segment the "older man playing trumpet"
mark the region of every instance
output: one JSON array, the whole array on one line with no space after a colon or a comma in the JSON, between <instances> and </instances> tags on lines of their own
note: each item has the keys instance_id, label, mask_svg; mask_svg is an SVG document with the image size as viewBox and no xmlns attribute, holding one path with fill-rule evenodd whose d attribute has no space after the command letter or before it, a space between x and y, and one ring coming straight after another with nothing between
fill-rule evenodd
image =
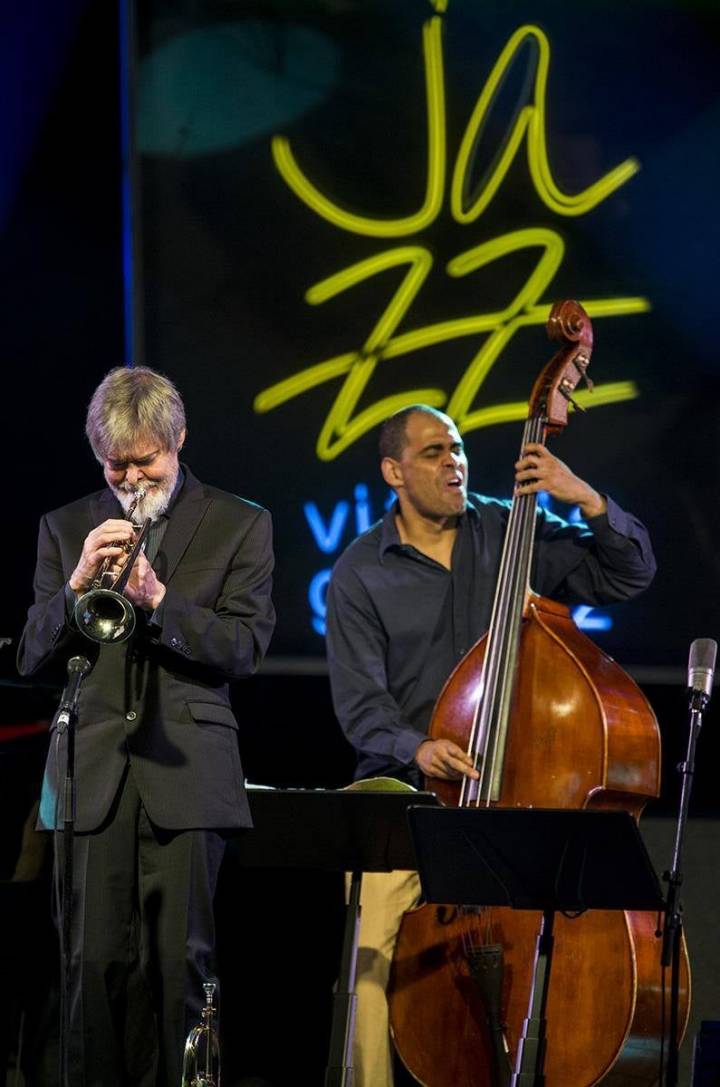
<instances>
[{"instance_id":1,"label":"older man playing trumpet","mask_svg":"<svg viewBox=\"0 0 720 1087\"><path fill-rule=\"evenodd\" d=\"M41 518L33 603L18 652L20 673L33 676L92 646L77 629L76 600L90 589L103 563L117 574L135 530L126 515L132 504L136 520L151 519L144 550L134 562L125 591L136 620L130 637L101 642L94 664L81 689L76 740L77 807L75 829L69 1058L72 1087L176 1087L180 1082L184 1040L201 1015L204 983L213 974L213 897L227 830L250 825L228 684L258 668L275 624L270 594L273 563L270 514L256 505L200 482L178 458L186 436L184 407L176 387L162 375L140 367L111 370L95 392L88 410L86 432L107 486ZM41 803L40 824L48 830L58 825L58 788L65 775L65 741L52 734Z\"/></svg>"}]
</instances>

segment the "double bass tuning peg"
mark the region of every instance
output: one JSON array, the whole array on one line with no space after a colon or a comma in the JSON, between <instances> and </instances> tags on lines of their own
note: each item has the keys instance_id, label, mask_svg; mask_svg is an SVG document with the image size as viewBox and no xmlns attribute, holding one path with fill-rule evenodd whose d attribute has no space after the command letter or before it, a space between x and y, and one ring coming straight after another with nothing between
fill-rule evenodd
<instances>
[{"instance_id":1,"label":"double bass tuning peg","mask_svg":"<svg viewBox=\"0 0 720 1087\"><path fill-rule=\"evenodd\" d=\"M570 403L575 410L586 414L586 409L574 399L571 394L573 387L571 383L567 381L564 381L559 385L558 390L563 397Z\"/></svg>"},{"instance_id":2,"label":"double bass tuning peg","mask_svg":"<svg viewBox=\"0 0 720 1087\"><path fill-rule=\"evenodd\" d=\"M594 383L587 375L587 369L589 365L589 358L581 352L580 352L574 357L573 362L581 377L589 391L592 392L594 388Z\"/></svg>"},{"instance_id":3,"label":"double bass tuning peg","mask_svg":"<svg viewBox=\"0 0 720 1087\"><path fill-rule=\"evenodd\" d=\"M587 369L589 365L589 357L579 350L578 352L572 359L572 363L580 377L585 384L589 391L593 392L594 386L592 381L587 375ZM585 409L573 398L572 394L576 383L565 377L560 383L558 387L560 393L573 407L577 411L584 413Z\"/></svg>"}]
</instances>

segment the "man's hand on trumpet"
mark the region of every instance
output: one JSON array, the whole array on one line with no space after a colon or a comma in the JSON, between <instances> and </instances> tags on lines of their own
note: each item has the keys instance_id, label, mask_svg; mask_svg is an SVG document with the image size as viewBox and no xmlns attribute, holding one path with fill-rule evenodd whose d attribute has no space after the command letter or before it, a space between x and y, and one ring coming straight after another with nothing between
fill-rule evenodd
<instances>
[{"instance_id":1,"label":"man's hand on trumpet","mask_svg":"<svg viewBox=\"0 0 720 1087\"><path fill-rule=\"evenodd\" d=\"M127 543L132 544L134 537L134 526L125 519L108 519L89 533L85 540L79 561L69 580L69 587L77 594L83 593L89 589L103 562L109 558L113 560L112 569L113 576L122 565L122 558L127 557L123 544Z\"/></svg>"},{"instance_id":2,"label":"man's hand on trumpet","mask_svg":"<svg viewBox=\"0 0 720 1087\"><path fill-rule=\"evenodd\" d=\"M157 608L165 596L166 588L164 584L160 582L145 555L141 551L134 564L123 594L136 606L151 612Z\"/></svg>"}]
</instances>

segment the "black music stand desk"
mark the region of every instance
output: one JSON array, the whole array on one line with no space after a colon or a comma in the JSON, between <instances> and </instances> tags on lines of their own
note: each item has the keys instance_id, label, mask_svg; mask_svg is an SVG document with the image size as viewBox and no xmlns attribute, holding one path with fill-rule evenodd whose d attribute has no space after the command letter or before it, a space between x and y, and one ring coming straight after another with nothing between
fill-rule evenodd
<instances>
[{"instance_id":1,"label":"black music stand desk","mask_svg":"<svg viewBox=\"0 0 720 1087\"><path fill-rule=\"evenodd\" d=\"M545 1016L552 952L552 926L555 911L576 912L591 909L630 910L662 910L664 902L660 885L634 819L628 812L544 809L454 808L425 809L411 806L408 812L424 897L428 902L541 910L543 914L536 952L529 1006L512 1081L512 1087L540 1087L544 1084Z\"/></svg>"},{"instance_id":2,"label":"black music stand desk","mask_svg":"<svg viewBox=\"0 0 720 1087\"><path fill-rule=\"evenodd\" d=\"M439 804L435 794L411 791L353 790L282 790L249 787L248 792L255 829L233 840L233 854L247 867L299 867L352 872L337 987L335 994L325 1087L351 1087L353 1078L352 1051L356 997L355 992L362 872L387 872L398 869L414 870L417 866L408 824L407 809L411 805L418 810Z\"/></svg>"}]
</instances>

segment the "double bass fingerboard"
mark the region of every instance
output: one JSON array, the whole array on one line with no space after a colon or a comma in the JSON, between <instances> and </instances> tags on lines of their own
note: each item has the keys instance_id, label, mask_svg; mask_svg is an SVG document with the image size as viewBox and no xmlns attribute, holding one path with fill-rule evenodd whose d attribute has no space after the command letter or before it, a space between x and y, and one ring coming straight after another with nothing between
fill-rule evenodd
<instances>
[{"instance_id":1,"label":"double bass fingerboard","mask_svg":"<svg viewBox=\"0 0 720 1087\"><path fill-rule=\"evenodd\" d=\"M515 683L522 617L528 590L532 559L538 495L516 493L513 499L503 549L487 640L487 648L478 693L479 697L468 748L480 775L479 781L464 778L460 800L461 806L486 806L500 798L505 748ZM546 421L544 417L531 417L526 421L521 450L529 443L544 443Z\"/></svg>"}]
</instances>

